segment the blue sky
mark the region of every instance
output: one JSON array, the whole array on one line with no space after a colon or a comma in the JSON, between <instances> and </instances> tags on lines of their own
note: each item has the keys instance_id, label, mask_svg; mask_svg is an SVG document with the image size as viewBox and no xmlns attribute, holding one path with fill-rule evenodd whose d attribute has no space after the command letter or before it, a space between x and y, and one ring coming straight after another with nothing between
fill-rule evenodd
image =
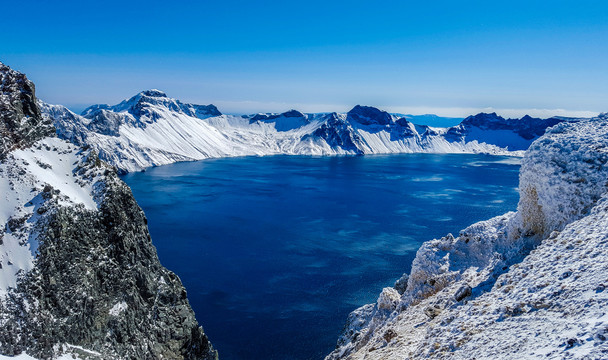
<instances>
[{"instance_id":1,"label":"blue sky","mask_svg":"<svg viewBox=\"0 0 608 360\"><path fill-rule=\"evenodd\" d=\"M25 73L37 84L38 97L48 102L63 104L78 110L91 103L116 103L144 89L157 88L185 101L216 104L223 112L244 113L286 110L296 108L306 111L346 111L357 103L377 106L394 112L435 113L446 116L463 116L481 110L495 110L506 116L567 114L579 115L608 111L608 1L440 1L317 1L295 2L271 1L212 1L186 2L148 1L62 2L24 1L4 1L2 21L3 38L0 44L0 60Z\"/></svg>"}]
</instances>

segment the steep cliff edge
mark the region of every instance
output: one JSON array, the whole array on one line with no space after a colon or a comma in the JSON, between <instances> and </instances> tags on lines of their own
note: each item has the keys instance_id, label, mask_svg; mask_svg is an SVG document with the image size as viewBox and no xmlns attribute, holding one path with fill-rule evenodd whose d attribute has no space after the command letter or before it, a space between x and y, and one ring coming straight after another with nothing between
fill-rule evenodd
<instances>
[{"instance_id":1,"label":"steep cliff edge","mask_svg":"<svg viewBox=\"0 0 608 360\"><path fill-rule=\"evenodd\" d=\"M531 145L524 158L520 176L520 199L518 211L475 224L461 231L457 238L451 235L424 243L412 264L411 274L402 276L394 288L385 288L375 304L366 305L351 313L335 350L326 359L410 359L421 358L472 359L573 358L600 359L608 357L608 296L606 270L608 263L608 116L604 114L594 119L574 124L559 123Z\"/></svg>"},{"instance_id":2,"label":"steep cliff edge","mask_svg":"<svg viewBox=\"0 0 608 360\"><path fill-rule=\"evenodd\" d=\"M50 136L54 134L54 129L50 126L51 120L47 118L43 118L35 100L35 89L34 84L27 79L24 74L13 71L7 66L0 62L0 115L3 119L0 123L0 159L3 159L7 153L16 148L29 146L36 140L45 136Z\"/></svg>"},{"instance_id":3,"label":"steep cliff edge","mask_svg":"<svg viewBox=\"0 0 608 360\"><path fill-rule=\"evenodd\" d=\"M23 353L45 359L65 353L88 359L161 359L216 359L217 355L195 318L179 278L160 264L146 225L147 221L128 188L117 176L114 168L100 160L94 150L79 147L55 137L55 127L40 115L32 84L21 74L0 63L0 130L2 134L0 172L0 301L0 354L9 356Z\"/></svg>"}]
</instances>

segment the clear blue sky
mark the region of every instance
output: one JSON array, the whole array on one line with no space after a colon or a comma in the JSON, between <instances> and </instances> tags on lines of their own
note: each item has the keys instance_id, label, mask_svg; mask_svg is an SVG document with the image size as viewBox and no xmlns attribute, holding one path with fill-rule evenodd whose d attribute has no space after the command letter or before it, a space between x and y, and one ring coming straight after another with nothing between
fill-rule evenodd
<instances>
[{"instance_id":1,"label":"clear blue sky","mask_svg":"<svg viewBox=\"0 0 608 360\"><path fill-rule=\"evenodd\" d=\"M306 111L345 111L357 103L377 106L393 111L462 116L480 109L495 109L508 116L527 112L572 114L608 111L608 1L440 1L251 1L247 2L226 0L190 2L170 1L3 1L1 25L0 60L25 73L36 83L39 97L48 102L62 104L78 109L93 103L116 103L144 89L157 88L185 101L217 104L223 112L283 111L293 107Z\"/></svg>"}]
</instances>

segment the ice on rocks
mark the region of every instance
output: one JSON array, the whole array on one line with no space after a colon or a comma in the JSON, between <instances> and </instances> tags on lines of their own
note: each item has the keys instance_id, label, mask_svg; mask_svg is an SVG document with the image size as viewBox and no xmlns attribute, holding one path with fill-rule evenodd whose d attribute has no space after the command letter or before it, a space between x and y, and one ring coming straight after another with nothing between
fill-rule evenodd
<instances>
[{"instance_id":1,"label":"ice on rocks","mask_svg":"<svg viewBox=\"0 0 608 360\"><path fill-rule=\"evenodd\" d=\"M326 359L402 359L406 358L499 359L604 359L608 351L608 298L606 270L608 263L608 119L603 113L600 117L574 124L558 124L533 143L525 155L520 175L520 199L518 211L475 224L460 232L458 238L450 235L423 243L414 260L407 286L395 311L388 315L370 311L367 305L353 312L335 350ZM387 342L385 336L390 329L391 341ZM379 298L389 298L384 289ZM354 333L366 336L347 336Z\"/></svg>"},{"instance_id":2,"label":"ice on rocks","mask_svg":"<svg viewBox=\"0 0 608 360\"><path fill-rule=\"evenodd\" d=\"M400 294L393 288L386 287L382 291L377 301L378 309L383 310L387 310L391 311L395 310L400 300Z\"/></svg>"}]
</instances>

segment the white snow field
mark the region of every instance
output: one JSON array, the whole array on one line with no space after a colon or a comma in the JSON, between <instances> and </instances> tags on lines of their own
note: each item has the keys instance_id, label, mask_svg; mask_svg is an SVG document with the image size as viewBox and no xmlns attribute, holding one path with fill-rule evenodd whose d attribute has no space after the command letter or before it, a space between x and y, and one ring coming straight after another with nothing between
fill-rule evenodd
<instances>
[{"instance_id":1,"label":"white snow field","mask_svg":"<svg viewBox=\"0 0 608 360\"><path fill-rule=\"evenodd\" d=\"M0 297L5 295L8 289L16 286L17 276L23 271L27 272L32 268L37 246L37 231L35 225L41 211L40 206L43 202L41 193L52 193L60 206L82 206L89 209L96 209L98 204L94 196L97 176L85 177L74 170L85 160L87 152L83 152L79 147L57 138L48 137L35 143L32 147L13 151L0 164L0 221L2 234L0 252Z\"/></svg>"},{"instance_id":2,"label":"white snow field","mask_svg":"<svg viewBox=\"0 0 608 360\"><path fill-rule=\"evenodd\" d=\"M416 358L449 359L608 359L608 200L608 114L594 119L573 124L562 123L552 128L531 146L524 157L520 175L520 200L517 211L472 225L455 237L451 235L424 243L418 251L410 274L400 279L407 282L407 288L401 294L394 288L385 288L375 304L366 305L352 312L336 349L326 359L412 359Z\"/></svg>"}]
</instances>

